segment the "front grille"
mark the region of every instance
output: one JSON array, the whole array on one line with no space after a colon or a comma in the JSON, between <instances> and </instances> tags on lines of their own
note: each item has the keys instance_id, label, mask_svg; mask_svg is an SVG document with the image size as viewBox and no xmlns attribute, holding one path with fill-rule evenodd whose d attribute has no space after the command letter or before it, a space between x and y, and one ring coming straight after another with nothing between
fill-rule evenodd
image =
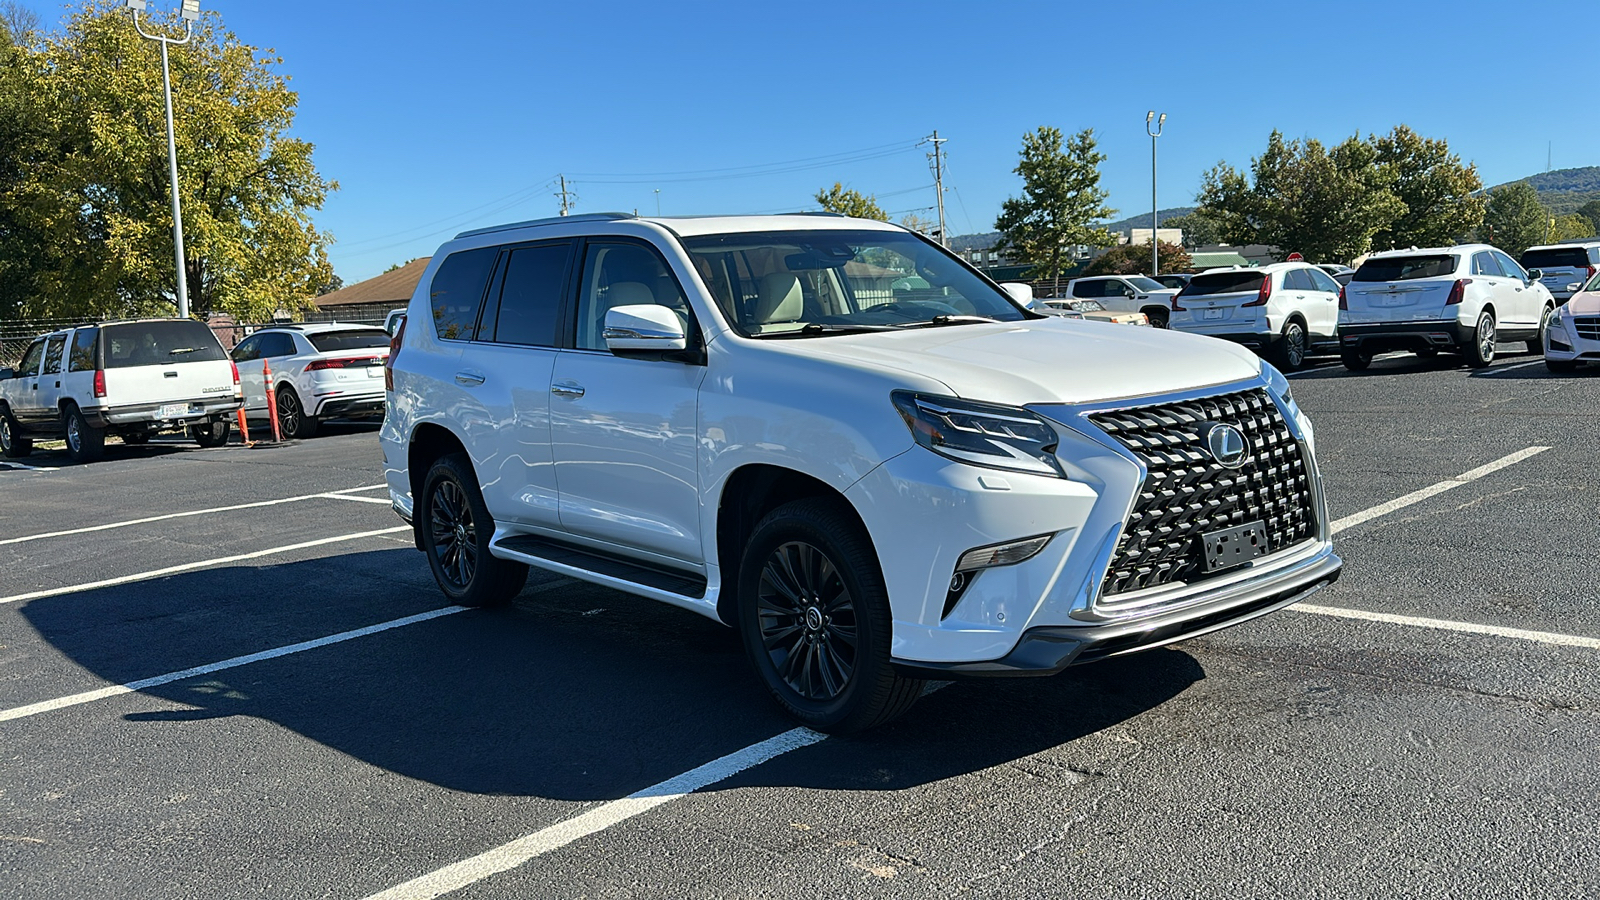
<instances>
[{"instance_id":1,"label":"front grille","mask_svg":"<svg viewBox=\"0 0 1600 900\"><path fill-rule=\"evenodd\" d=\"M1589 340L1600 340L1600 317L1574 317L1573 322L1576 333L1579 337Z\"/></svg>"},{"instance_id":2,"label":"front grille","mask_svg":"<svg viewBox=\"0 0 1600 900\"><path fill-rule=\"evenodd\" d=\"M1201 534L1260 520L1265 524L1271 554L1314 536L1313 488L1306 459L1275 404L1263 389L1254 389L1186 401L1091 414L1089 420L1131 451L1149 469L1103 582L1102 598L1177 582L1192 583L1208 577L1202 566ZM1229 424L1241 430L1250 444L1250 458L1241 468L1229 469L1217 462L1206 446L1205 435L1212 424Z\"/></svg>"}]
</instances>

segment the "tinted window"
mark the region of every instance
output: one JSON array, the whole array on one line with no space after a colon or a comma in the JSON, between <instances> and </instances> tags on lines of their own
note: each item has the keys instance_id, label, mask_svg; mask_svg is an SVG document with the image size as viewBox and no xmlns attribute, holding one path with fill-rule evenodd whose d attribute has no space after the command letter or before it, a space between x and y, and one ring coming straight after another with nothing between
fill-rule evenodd
<instances>
[{"instance_id":1,"label":"tinted window","mask_svg":"<svg viewBox=\"0 0 1600 900\"><path fill-rule=\"evenodd\" d=\"M380 329L350 330L307 334L306 337L317 351L326 353L377 348L388 348L390 341L389 335Z\"/></svg>"},{"instance_id":2,"label":"tinted window","mask_svg":"<svg viewBox=\"0 0 1600 900\"><path fill-rule=\"evenodd\" d=\"M1309 277L1308 270L1302 269L1291 269L1285 271L1282 284L1285 290L1304 291L1314 290Z\"/></svg>"},{"instance_id":3,"label":"tinted window","mask_svg":"<svg viewBox=\"0 0 1600 900\"><path fill-rule=\"evenodd\" d=\"M1140 291L1156 291L1163 290L1164 286L1159 282L1147 277L1139 276L1127 278L1127 282Z\"/></svg>"},{"instance_id":4,"label":"tinted window","mask_svg":"<svg viewBox=\"0 0 1600 900\"><path fill-rule=\"evenodd\" d=\"M74 333L72 345L69 355L69 371L89 371L97 369L95 347L99 331L97 328L81 328Z\"/></svg>"},{"instance_id":5,"label":"tinted window","mask_svg":"<svg viewBox=\"0 0 1600 900\"><path fill-rule=\"evenodd\" d=\"M43 354L44 340L39 340L30 345L15 371L18 376L32 376L37 374Z\"/></svg>"},{"instance_id":6,"label":"tinted window","mask_svg":"<svg viewBox=\"0 0 1600 900\"><path fill-rule=\"evenodd\" d=\"M1472 274L1498 277L1505 275L1492 254L1487 251L1482 251L1474 254Z\"/></svg>"},{"instance_id":7,"label":"tinted window","mask_svg":"<svg viewBox=\"0 0 1600 900\"><path fill-rule=\"evenodd\" d=\"M570 244L564 243L519 248L512 251L509 257L492 337L496 342L540 346L555 346L558 316L562 305L563 291L570 253ZM486 315L485 330L489 328Z\"/></svg>"},{"instance_id":8,"label":"tinted window","mask_svg":"<svg viewBox=\"0 0 1600 900\"><path fill-rule=\"evenodd\" d=\"M473 338L480 305L499 250L492 247L453 253L445 260L436 272L429 287L434 324L438 337L449 340L469 340Z\"/></svg>"},{"instance_id":9,"label":"tinted window","mask_svg":"<svg viewBox=\"0 0 1600 900\"><path fill-rule=\"evenodd\" d=\"M213 333L202 323L190 320L172 320L111 325L103 327L102 348L105 368L115 368L222 360L227 358Z\"/></svg>"},{"instance_id":10,"label":"tinted window","mask_svg":"<svg viewBox=\"0 0 1600 900\"><path fill-rule=\"evenodd\" d=\"M1077 281L1072 286L1072 296L1084 298L1096 298L1105 296L1107 282L1098 280L1094 281Z\"/></svg>"},{"instance_id":11,"label":"tinted window","mask_svg":"<svg viewBox=\"0 0 1600 900\"><path fill-rule=\"evenodd\" d=\"M273 358L291 356L296 354L296 346L292 335L284 332L267 332L259 335L258 353L260 357Z\"/></svg>"},{"instance_id":12,"label":"tinted window","mask_svg":"<svg viewBox=\"0 0 1600 900\"><path fill-rule=\"evenodd\" d=\"M232 358L238 362L249 361L259 358L260 343L261 337L253 336L244 340L233 349Z\"/></svg>"},{"instance_id":13,"label":"tinted window","mask_svg":"<svg viewBox=\"0 0 1600 900\"><path fill-rule=\"evenodd\" d=\"M1500 264L1506 276L1520 279L1527 280L1526 274L1518 264L1503 252L1497 251L1492 251L1496 259Z\"/></svg>"},{"instance_id":14,"label":"tinted window","mask_svg":"<svg viewBox=\"0 0 1600 900\"><path fill-rule=\"evenodd\" d=\"M1259 292L1265 277L1264 273L1257 271L1230 271L1196 275L1182 292L1184 296L1202 296L1220 294Z\"/></svg>"},{"instance_id":15,"label":"tinted window","mask_svg":"<svg viewBox=\"0 0 1600 900\"><path fill-rule=\"evenodd\" d=\"M651 249L635 244L609 244L591 243L587 248L577 315L576 346L581 349L607 350L602 334L606 312L615 307L644 304L658 304L678 310L683 316L687 327L688 308L675 279L660 256Z\"/></svg>"},{"instance_id":16,"label":"tinted window","mask_svg":"<svg viewBox=\"0 0 1600 900\"><path fill-rule=\"evenodd\" d=\"M44 365L41 373L46 375L59 373L62 368L62 352L66 342L66 335L50 338L44 357Z\"/></svg>"},{"instance_id":17,"label":"tinted window","mask_svg":"<svg viewBox=\"0 0 1600 900\"><path fill-rule=\"evenodd\" d=\"M1312 290L1335 294L1339 293L1340 285L1336 280L1320 269L1311 269L1306 271L1308 277L1312 283Z\"/></svg>"},{"instance_id":18,"label":"tinted window","mask_svg":"<svg viewBox=\"0 0 1600 900\"><path fill-rule=\"evenodd\" d=\"M1447 276L1454 273L1458 264L1458 257L1451 255L1426 255L1374 258L1370 258L1361 265L1353 277L1356 282L1383 282Z\"/></svg>"},{"instance_id":19,"label":"tinted window","mask_svg":"<svg viewBox=\"0 0 1600 900\"><path fill-rule=\"evenodd\" d=\"M1524 252L1519 259L1524 269L1531 268L1548 269L1558 267L1586 268L1590 263L1589 256L1585 249L1580 247L1536 249Z\"/></svg>"}]
</instances>

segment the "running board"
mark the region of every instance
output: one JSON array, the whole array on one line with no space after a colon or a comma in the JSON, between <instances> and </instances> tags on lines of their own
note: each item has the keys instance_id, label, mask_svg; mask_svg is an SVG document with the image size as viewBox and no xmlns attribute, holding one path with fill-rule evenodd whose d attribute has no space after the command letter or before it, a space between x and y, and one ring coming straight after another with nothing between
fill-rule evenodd
<instances>
[{"instance_id":1,"label":"running board","mask_svg":"<svg viewBox=\"0 0 1600 900\"><path fill-rule=\"evenodd\" d=\"M490 549L496 557L519 561L543 569L659 599L704 600L708 584L704 577L655 567L532 535L519 534L504 537L492 543Z\"/></svg>"}]
</instances>

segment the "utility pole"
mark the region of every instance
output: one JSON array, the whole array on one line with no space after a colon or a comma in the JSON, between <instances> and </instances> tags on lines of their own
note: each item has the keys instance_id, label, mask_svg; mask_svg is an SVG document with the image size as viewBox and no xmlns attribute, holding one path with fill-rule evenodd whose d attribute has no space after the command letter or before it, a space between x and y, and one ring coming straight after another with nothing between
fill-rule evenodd
<instances>
[{"instance_id":1,"label":"utility pole","mask_svg":"<svg viewBox=\"0 0 1600 900\"><path fill-rule=\"evenodd\" d=\"M1157 183L1157 139L1162 135L1166 113L1161 113L1157 121L1155 110L1147 113L1147 132L1152 140L1152 215L1151 236L1152 258L1151 278L1159 274ZM1154 119L1154 131L1151 127Z\"/></svg>"},{"instance_id":2,"label":"utility pole","mask_svg":"<svg viewBox=\"0 0 1600 900\"><path fill-rule=\"evenodd\" d=\"M935 179L939 242L941 246L948 246L942 182L942 144L948 140L940 138L935 128L931 137L924 139L923 143L931 143L934 149L929 155L934 172Z\"/></svg>"},{"instance_id":3,"label":"utility pole","mask_svg":"<svg viewBox=\"0 0 1600 900\"><path fill-rule=\"evenodd\" d=\"M146 32L139 20L139 13L147 8L146 0L127 0L126 4L132 13L137 32L143 37L160 43L163 78L171 202L173 221L176 274L176 295L179 318L188 318L190 314L186 275L186 267L179 193L179 181L175 142L171 81L168 60L168 44L183 45L191 39L194 23L200 15L199 0L183 0L179 14L184 23L184 36L180 39Z\"/></svg>"},{"instance_id":4,"label":"utility pole","mask_svg":"<svg viewBox=\"0 0 1600 900\"><path fill-rule=\"evenodd\" d=\"M571 201L576 197L568 189L564 174L559 176L560 184L560 190L557 195L561 202L561 206L559 215L564 217L569 215L571 207Z\"/></svg>"}]
</instances>

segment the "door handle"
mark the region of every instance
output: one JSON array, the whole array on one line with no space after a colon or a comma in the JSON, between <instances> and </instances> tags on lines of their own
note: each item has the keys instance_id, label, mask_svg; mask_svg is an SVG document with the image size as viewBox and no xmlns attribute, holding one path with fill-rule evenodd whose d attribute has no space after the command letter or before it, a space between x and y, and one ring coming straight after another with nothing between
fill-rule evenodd
<instances>
[{"instance_id":1,"label":"door handle","mask_svg":"<svg viewBox=\"0 0 1600 900\"><path fill-rule=\"evenodd\" d=\"M565 397L574 398L582 397L585 393L585 389L580 385L573 382L560 382L552 385L550 391L554 394Z\"/></svg>"},{"instance_id":2,"label":"door handle","mask_svg":"<svg viewBox=\"0 0 1600 900\"><path fill-rule=\"evenodd\" d=\"M483 384L486 380L484 375L471 372L459 372L454 376L457 383L466 386L477 386Z\"/></svg>"}]
</instances>

